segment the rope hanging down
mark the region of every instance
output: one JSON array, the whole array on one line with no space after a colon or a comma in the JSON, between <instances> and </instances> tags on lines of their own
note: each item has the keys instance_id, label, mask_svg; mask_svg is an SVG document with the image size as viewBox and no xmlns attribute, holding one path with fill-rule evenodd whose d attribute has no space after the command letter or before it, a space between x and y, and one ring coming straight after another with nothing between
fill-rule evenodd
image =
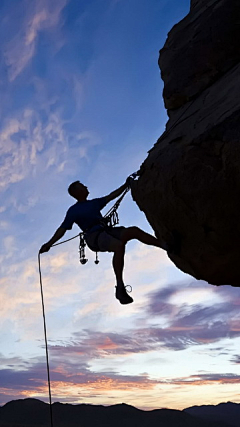
<instances>
[{"instance_id":1,"label":"rope hanging down","mask_svg":"<svg viewBox=\"0 0 240 427\"><path fill-rule=\"evenodd\" d=\"M48 350L47 337L46 320L45 315L44 300L43 293L42 278L41 269L40 258L40 254L39 252L38 257L39 276L40 282L41 295L42 307L43 320L44 328L44 333L45 345L46 357L47 369L48 387L49 399L50 411L50 415L51 427L53 427L52 405L51 390L50 374L49 363Z\"/></svg>"}]
</instances>

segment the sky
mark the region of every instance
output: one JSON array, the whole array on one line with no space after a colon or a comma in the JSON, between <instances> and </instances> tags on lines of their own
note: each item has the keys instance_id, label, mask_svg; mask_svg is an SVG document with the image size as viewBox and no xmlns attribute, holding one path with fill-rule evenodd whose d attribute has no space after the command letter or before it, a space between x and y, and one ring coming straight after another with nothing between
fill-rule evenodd
<instances>
[{"instance_id":1,"label":"sky","mask_svg":"<svg viewBox=\"0 0 240 427\"><path fill-rule=\"evenodd\" d=\"M74 201L66 192L71 181L80 180L88 186L91 198L104 196L125 182L127 176L138 169L150 149L164 130L167 119L162 98L163 85L158 68L158 52L165 42L168 31L189 12L190 0L18 0L0 0L0 85L1 95L0 116L0 192L1 270L0 289L0 406L11 400L32 397L48 402L47 379L41 302L37 258L39 247L50 238L63 219L68 208ZM132 286L134 303L123 307L114 297L114 276L111 265L111 253L100 253L100 265L94 265L94 252L87 251L88 262L84 267L79 263L78 241L74 240L52 249L41 257L53 401L109 405L124 402L146 410L164 407L182 409L193 405L212 404L227 401L239 402L240 289L225 286L217 288L184 274L174 266L163 250L147 246L135 241L127 245L125 268L125 284ZM151 233L152 229L128 192L119 210L120 222L124 226L136 225ZM69 238L78 234L79 230L76 226L64 236Z\"/></svg>"}]
</instances>

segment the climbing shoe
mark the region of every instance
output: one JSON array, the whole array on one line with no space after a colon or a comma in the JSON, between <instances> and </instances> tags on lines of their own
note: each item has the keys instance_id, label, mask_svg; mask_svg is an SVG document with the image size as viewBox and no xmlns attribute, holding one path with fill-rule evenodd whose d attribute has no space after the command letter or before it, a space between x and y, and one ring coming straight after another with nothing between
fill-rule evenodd
<instances>
[{"instance_id":1,"label":"climbing shoe","mask_svg":"<svg viewBox=\"0 0 240 427\"><path fill-rule=\"evenodd\" d=\"M115 295L116 299L118 299L120 303L124 305L129 304L133 302L133 298L127 293L125 286L116 286L116 291Z\"/></svg>"}]
</instances>

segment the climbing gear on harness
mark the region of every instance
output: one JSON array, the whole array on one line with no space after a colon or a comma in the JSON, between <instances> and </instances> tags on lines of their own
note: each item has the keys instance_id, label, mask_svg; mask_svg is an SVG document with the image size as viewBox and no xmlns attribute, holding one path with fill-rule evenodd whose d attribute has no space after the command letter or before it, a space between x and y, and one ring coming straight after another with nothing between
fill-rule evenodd
<instances>
[{"instance_id":1,"label":"climbing gear on harness","mask_svg":"<svg viewBox=\"0 0 240 427\"><path fill-rule=\"evenodd\" d=\"M96 251L96 258L94 262L96 263L94 264L99 264L100 260L99 262L98 255L98 254Z\"/></svg>"},{"instance_id":2,"label":"climbing gear on harness","mask_svg":"<svg viewBox=\"0 0 240 427\"><path fill-rule=\"evenodd\" d=\"M80 239L79 244L79 260L82 265L86 264L88 261L88 260L85 256L85 247L87 246L85 238L85 233L83 232L79 234ZM96 250L96 255L95 264L99 264L98 254Z\"/></svg>"},{"instance_id":3,"label":"climbing gear on harness","mask_svg":"<svg viewBox=\"0 0 240 427\"><path fill-rule=\"evenodd\" d=\"M80 233L79 238L80 236L79 247L80 263L83 265L87 263L88 259L85 258L85 249L86 243L84 237L84 233L82 233L84 232Z\"/></svg>"}]
</instances>

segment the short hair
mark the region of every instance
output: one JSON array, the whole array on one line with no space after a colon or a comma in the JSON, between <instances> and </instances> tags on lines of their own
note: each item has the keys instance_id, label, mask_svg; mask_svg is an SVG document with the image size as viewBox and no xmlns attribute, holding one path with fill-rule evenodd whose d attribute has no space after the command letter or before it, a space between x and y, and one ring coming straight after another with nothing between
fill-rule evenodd
<instances>
[{"instance_id":1,"label":"short hair","mask_svg":"<svg viewBox=\"0 0 240 427\"><path fill-rule=\"evenodd\" d=\"M74 194L74 190L77 183L79 183L79 181L74 181L76 182L73 182L69 185L68 190L69 195L73 197L75 197Z\"/></svg>"}]
</instances>

